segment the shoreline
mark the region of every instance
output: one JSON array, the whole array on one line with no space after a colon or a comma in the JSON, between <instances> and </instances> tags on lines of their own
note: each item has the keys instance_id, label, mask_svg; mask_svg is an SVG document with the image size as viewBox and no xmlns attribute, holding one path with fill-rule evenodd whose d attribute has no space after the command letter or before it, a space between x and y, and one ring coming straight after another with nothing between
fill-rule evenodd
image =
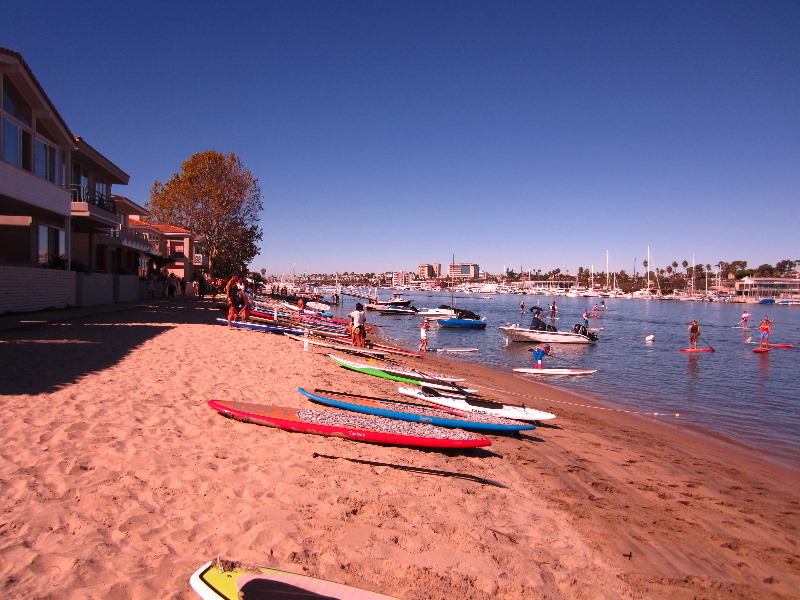
<instances>
[{"instance_id":1,"label":"shoreline","mask_svg":"<svg viewBox=\"0 0 800 600\"><path fill-rule=\"evenodd\" d=\"M0 571L9 598L195 598L187 579L197 567L216 556L308 574L410 600L429 598L679 598L790 598L798 588L798 473L738 448L653 419L589 404L581 395L485 367L437 356L397 360L420 369L461 375L496 399L517 400L557 415L555 422L518 435L491 435L491 447L466 451L421 450L294 433L226 419L205 405L209 399L233 399L303 408L314 406L296 391L298 387L335 389L399 400L398 383L344 370L321 353L286 337L218 326L212 301L153 302L127 311L2 333L0 350L6 370L0 385L9 419L2 434L3 463L0 472L4 518L0 526Z\"/></svg>"}]
</instances>

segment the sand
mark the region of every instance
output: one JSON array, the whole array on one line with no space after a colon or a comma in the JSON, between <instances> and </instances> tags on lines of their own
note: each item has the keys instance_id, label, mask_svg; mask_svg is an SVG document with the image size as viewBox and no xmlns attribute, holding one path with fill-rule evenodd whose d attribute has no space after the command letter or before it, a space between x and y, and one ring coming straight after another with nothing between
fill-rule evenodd
<instances>
[{"instance_id":1,"label":"sand","mask_svg":"<svg viewBox=\"0 0 800 600\"><path fill-rule=\"evenodd\" d=\"M160 301L127 311L0 334L0 400L5 418L0 436L0 597L33 599L192 599L188 578L204 562L218 556L316 576L410 600L437 599L796 598L800 596L798 472L773 464L734 444L695 435L673 424L609 409L602 404L516 376L440 358L402 359L400 363L465 377L492 398L522 403L559 415L553 423L519 435L492 435L491 447L460 451L420 450L295 433L226 419L206 406L209 399L235 399L304 408L313 406L296 388L324 388L400 399L396 383L344 370L317 349L285 337L218 326L211 301L186 301L170 304Z\"/></svg>"}]
</instances>

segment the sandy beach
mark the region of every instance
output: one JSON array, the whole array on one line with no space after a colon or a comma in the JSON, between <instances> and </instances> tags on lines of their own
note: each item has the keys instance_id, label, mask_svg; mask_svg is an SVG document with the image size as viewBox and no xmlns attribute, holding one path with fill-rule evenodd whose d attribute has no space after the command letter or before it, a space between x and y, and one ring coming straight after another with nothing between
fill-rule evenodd
<instances>
[{"instance_id":1,"label":"sandy beach","mask_svg":"<svg viewBox=\"0 0 800 600\"><path fill-rule=\"evenodd\" d=\"M1 436L0 596L13 599L194 599L188 577L204 562L218 556L333 580L407 600L472 599L800 598L800 473L767 461L736 444L695 434L673 423L608 409L600 403L509 374L437 357L399 359L400 364L462 376L487 397L556 413L554 423L517 435L493 435L490 447L462 451L420 450L288 432L227 419L206 406L209 399L237 400L303 408L314 407L296 388L320 388L400 399L396 383L344 370L319 350L282 336L222 327L212 301L158 302L130 310L0 333L0 396L5 416Z\"/></svg>"}]
</instances>

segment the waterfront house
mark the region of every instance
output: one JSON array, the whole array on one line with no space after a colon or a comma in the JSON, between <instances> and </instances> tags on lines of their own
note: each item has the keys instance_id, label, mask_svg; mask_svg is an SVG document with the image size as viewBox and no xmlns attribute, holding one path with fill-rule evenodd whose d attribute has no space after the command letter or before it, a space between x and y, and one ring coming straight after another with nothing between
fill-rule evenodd
<instances>
[{"instance_id":1,"label":"waterfront house","mask_svg":"<svg viewBox=\"0 0 800 600\"><path fill-rule=\"evenodd\" d=\"M140 295L138 269L142 247L140 240L125 235L125 213L138 210L128 201L116 201L111 191L112 185L126 185L129 176L81 138L74 136L20 54L0 47L0 237L0 313L80 306L137 299Z\"/></svg>"}]
</instances>

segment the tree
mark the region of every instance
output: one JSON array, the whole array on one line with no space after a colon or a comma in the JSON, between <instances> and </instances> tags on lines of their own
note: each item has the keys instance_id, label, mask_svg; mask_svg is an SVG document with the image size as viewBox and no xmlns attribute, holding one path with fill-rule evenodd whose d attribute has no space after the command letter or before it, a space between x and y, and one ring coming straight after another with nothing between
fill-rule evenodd
<instances>
[{"instance_id":1,"label":"tree","mask_svg":"<svg viewBox=\"0 0 800 600\"><path fill-rule=\"evenodd\" d=\"M258 181L233 153L226 155L210 150L193 155L182 164L181 172L172 176L165 184L155 181L151 189L151 199L145 204L151 214L150 222L179 226L205 238L211 276L243 271L246 266L259 252L257 244L262 238L263 233L258 226L259 212L263 209Z\"/></svg>"},{"instance_id":2,"label":"tree","mask_svg":"<svg viewBox=\"0 0 800 600\"><path fill-rule=\"evenodd\" d=\"M778 261L775 266L775 272L782 277L789 277L796 267L798 262L792 260L784 259L785 260Z\"/></svg>"}]
</instances>

